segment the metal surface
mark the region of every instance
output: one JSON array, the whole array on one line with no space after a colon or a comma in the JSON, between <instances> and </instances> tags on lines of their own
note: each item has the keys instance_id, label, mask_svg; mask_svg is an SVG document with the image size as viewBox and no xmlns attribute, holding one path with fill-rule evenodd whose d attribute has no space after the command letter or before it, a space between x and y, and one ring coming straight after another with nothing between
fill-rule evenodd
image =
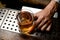
<instances>
[{"instance_id":1,"label":"metal surface","mask_svg":"<svg viewBox=\"0 0 60 40\"><path fill-rule=\"evenodd\" d=\"M2 22L3 22L6 15L8 11L7 9L0 9L0 28L2 24Z\"/></svg>"},{"instance_id":2,"label":"metal surface","mask_svg":"<svg viewBox=\"0 0 60 40\"><path fill-rule=\"evenodd\" d=\"M18 23L16 17L17 13L18 15L19 10L9 9L0 9L0 23L1 29L10 31L18 33L20 33L19 30L19 29L18 26L19 28ZM27 9L31 10L34 14L35 13L39 11L41 11L41 9L39 9L28 7L23 6L22 9L25 9L23 10ZM36 36L37 35L37 31L36 33L32 34L32 36ZM54 15L54 17L55 17L55 16ZM56 18L57 18L57 17L56 16Z\"/></svg>"},{"instance_id":3,"label":"metal surface","mask_svg":"<svg viewBox=\"0 0 60 40\"><path fill-rule=\"evenodd\" d=\"M18 14L18 10L9 9L5 9L8 10L5 16L4 18L3 16L4 20L3 18L4 22L3 20L2 23L1 29L2 29L15 32L19 33L18 25L17 22L16 15Z\"/></svg>"}]
</instances>

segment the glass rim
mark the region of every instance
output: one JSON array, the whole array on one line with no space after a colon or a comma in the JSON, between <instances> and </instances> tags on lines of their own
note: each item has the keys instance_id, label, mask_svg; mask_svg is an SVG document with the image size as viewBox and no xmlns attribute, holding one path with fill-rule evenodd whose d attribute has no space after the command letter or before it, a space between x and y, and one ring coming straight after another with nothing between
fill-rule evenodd
<instances>
[{"instance_id":1,"label":"glass rim","mask_svg":"<svg viewBox=\"0 0 60 40\"><path fill-rule=\"evenodd\" d=\"M21 11L20 11L17 16L18 22L22 23L21 22L21 21L19 17L21 15L19 15ZM30 13L30 14L32 17L32 23L34 19L33 13ZM24 12L23 10L22 12ZM26 12L28 12L27 10Z\"/></svg>"}]
</instances>

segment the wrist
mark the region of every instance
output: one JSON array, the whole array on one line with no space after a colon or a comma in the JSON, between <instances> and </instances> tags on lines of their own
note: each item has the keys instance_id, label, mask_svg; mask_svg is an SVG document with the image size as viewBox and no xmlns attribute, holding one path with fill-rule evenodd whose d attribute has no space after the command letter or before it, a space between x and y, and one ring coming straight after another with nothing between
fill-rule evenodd
<instances>
[{"instance_id":1,"label":"wrist","mask_svg":"<svg viewBox=\"0 0 60 40\"><path fill-rule=\"evenodd\" d=\"M52 1L47 5L45 9L48 10L52 10L53 8L54 6L55 8L56 2L54 0L50 0Z\"/></svg>"},{"instance_id":2,"label":"wrist","mask_svg":"<svg viewBox=\"0 0 60 40\"><path fill-rule=\"evenodd\" d=\"M44 7L44 10L50 12L56 9L56 1L52 0L51 1L46 7L45 9Z\"/></svg>"}]
</instances>

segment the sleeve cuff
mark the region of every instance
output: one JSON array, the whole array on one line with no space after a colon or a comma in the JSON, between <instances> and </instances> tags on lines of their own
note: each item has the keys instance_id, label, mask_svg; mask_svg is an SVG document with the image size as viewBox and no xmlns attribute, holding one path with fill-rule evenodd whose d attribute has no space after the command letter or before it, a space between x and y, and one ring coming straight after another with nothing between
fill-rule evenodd
<instances>
[{"instance_id":1,"label":"sleeve cuff","mask_svg":"<svg viewBox=\"0 0 60 40\"><path fill-rule=\"evenodd\" d=\"M60 4L60 0L55 0L56 2Z\"/></svg>"}]
</instances>

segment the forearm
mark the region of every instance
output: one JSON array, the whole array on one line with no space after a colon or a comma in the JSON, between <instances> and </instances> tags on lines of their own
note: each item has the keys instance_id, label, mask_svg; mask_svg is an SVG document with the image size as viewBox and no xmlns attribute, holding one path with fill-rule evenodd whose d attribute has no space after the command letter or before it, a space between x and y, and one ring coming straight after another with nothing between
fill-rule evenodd
<instances>
[{"instance_id":1,"label":"forearm","mask_svg":"<svg viewBox=\"0 0 60 40\"><path fill-rule=\"evenodd\" d=\"M52 0L45 8L44 10L49 12L54 11L57 9L56 3L57 5L56 1L54 1Z\"/></svg>"}]
</instances>

